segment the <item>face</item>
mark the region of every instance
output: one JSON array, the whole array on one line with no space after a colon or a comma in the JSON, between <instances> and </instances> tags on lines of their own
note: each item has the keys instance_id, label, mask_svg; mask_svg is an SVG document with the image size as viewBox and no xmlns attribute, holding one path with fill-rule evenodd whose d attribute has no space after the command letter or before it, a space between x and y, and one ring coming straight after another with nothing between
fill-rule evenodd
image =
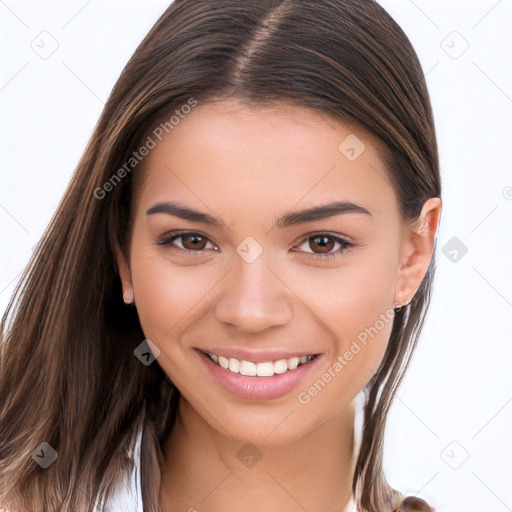
<instances>
[{"instance_id":1,"label":"face","mask_svg":"<svg viewBox=\"0 0 512 512\"><path fill-rule=\"evenodd\" d=\"M180 391L187 411L217 431L243 441L263 444L282 443L299 439L342 412L372 377L384 354L393 324L393 306L407 302L417 289L429 264L438 217L430 211L432 229L425 235L414 233L401 219L395 193L377 151L377 142L363 131L297 107L257 109L227 101L197 106L165 135L150 152L134 195L132 235L128 261L118 257L124 291L133 295L144 334L161 351L156 361Z\"/></svg>"}]
</instances>

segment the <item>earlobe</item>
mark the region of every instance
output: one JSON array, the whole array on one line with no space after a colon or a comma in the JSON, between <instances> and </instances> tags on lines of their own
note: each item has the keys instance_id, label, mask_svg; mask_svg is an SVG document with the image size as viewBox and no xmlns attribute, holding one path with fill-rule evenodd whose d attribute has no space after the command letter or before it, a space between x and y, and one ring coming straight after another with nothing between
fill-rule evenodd
<instances>
[{"instance_id":1,"label":"earlobe","mask_svg":"<svg viewBox=\"0 0 512 512\"><path fill-rule=\"evenodd\" d=\"M395 304L402 307L410 303L419 288L432 260L436 237L441 215L442 203L440 198L430 198L424 202L419 218L406 227L400 256L401 260L395 292Z\"/></svg>"},{"instance_id":2,"label":"earlobe","mask_svg":"<svg viewBox=\"0 0 512 512\"><path fill-rule=\"evenodd\" d=\"M133 291L131 287L131 285L129 289L124 291L123 294L123 299L125 303L129 305L133 304L134 300L133 299Z\"/></svg>"},{"instance_id":3,"label":"earlobe","mask_svg":"<svg viewBox=\"0 0 512 512\"><path fill-rule=\"evenodd\" d=\"M121 280L123 292L123 301L129 305L134 303L134 297L129 266L122 252L119 248L116 248L116 261L119 275Z\"/></svg>"}]
</instances>

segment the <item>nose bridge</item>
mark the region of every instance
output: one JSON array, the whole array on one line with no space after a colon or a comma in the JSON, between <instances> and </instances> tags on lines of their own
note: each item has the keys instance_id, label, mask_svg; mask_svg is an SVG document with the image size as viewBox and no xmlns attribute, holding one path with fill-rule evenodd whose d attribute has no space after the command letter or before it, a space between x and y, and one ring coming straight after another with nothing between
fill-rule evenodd
<instances>
[{"instance_id":1,"label":"nose bridge","mask_svg":"<svg viewBox=\"0 0 512 512\"><path fill-rule=\"evenodd\" d=\"M234 267L223 287L215 309L216 318L220 321L234 325L243 330L252 331L262 330L270 326L283 325L291 320L293 313L292 302L285 286L275 275L270 259L270 251L263 251L263 247L258 248L252 240L246 240L237 247L237 252L234 256Z\"/></svg>"}]
</instances>

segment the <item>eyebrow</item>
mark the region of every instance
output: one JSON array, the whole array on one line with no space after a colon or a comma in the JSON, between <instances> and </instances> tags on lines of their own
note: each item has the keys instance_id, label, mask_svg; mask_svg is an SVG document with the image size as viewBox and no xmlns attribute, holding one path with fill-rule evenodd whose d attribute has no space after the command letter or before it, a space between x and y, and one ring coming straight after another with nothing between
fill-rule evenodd
<instances>
[{"instance_id":1,"label":"eyebrow","mask_svg":"<svg viewBox=\"0 0 512 512\"><path fill-rule=\"evenodd\" d=\"M342 201L337 201L299 211L287 213L277 218L275 222L276 227L282 228L300 224L329 218L337 215L353 213L362 214L372 217L371 211L359 205L352 202ZM175 216L185 220L201 223L217 227L219 227L224 223L219 219L211 215L186 207L175 202L167 202L163 203L159 203L148 209L146 213L148 215L163 213Z\"/></svg>"}]
</instances>

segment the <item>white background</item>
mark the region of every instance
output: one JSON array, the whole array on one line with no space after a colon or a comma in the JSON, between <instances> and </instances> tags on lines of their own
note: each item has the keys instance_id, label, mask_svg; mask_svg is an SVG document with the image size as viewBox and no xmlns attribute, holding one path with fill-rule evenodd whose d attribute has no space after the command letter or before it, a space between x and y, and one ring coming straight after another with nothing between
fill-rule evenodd
<instances>
[{"instance_id":1,"label":"white background","mask_svg":"<svg viewBox=\"0 0 512 512\"><path fill-rule=\"evenodd\" d=\"M441 0L387 0L381 2L409 36L422 62L432 99L440 151L443 185L444 212L438 240L437 275L433 304L412 366L393 406L387 429L385 466L390 483L404 492L429 498L440 512L504 512L512 509L512 324L512 221L512 115L512 0L451 1ZM55 210L114 83L134 50L169 2L162 1L69 0L65 2L0 0L1 47L0 96L1 143L0 206L0 308L3 312L27 259ZM455 262L442 250L454 236L469 249ZM46 60L38 56L43 51L59 46Z\"/></svg>"}]
</instances>

